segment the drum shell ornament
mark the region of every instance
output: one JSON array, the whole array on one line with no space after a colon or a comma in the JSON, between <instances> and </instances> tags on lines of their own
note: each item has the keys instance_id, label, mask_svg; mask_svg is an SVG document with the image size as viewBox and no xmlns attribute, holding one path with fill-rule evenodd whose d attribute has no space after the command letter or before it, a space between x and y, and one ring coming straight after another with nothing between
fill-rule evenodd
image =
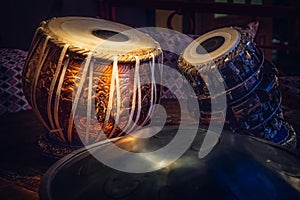
<instances>
[{"instance_id":1,"label":"drum shell ornament","mask_svg":"<svg viewBox=\"0 0 300 200\"><path fill-rule=\"evenodd\" d=\"M32 106L36 115L49 131L41 137L54 144L78 147L89 144L108 138L124 135L136 126L142 126L148 123L153 111L153 105L159 102L160 94L159 79L160 72L159 57L161 53L159 44L149 36L123 25L104 20L81 17L63 17L49 20L41 23L34 36L23 72L24 93ZM93 34L95 29L124 36L125 41L114 41L114 35L112 40L99 38ZM71 30L77 22L89 28L80 33ZM81 35L84 40L80 43L75 39ZM130 46L136 45L140 45L138 49L130 49ZM42 143L44 149L50 147ZM127 41L129 47L123 47ZM87 36L85 31L89 32ZM121 47L118 49L119 43Z\"/></svg>"}]
</instances>

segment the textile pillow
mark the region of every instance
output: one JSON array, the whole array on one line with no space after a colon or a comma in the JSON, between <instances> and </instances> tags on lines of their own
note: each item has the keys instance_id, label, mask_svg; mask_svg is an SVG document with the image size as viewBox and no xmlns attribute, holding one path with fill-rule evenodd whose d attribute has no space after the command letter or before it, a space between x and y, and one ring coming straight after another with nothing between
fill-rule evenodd
<instances>
[{"instance_id":1,"label":"textile pillow","mask_svg":"<svg viewBox=\"0 0 300 200\"><path fill-rule=\"evenodd\" d=\"M31 108L24 96L22 88L22 70L27 54L27 52L21 50L15 49L8 49L0 48L0 106L0 115L9 112L17 112L23 110L27 110L31 109Z\"/></svg>"},{"instance_id":2,"label":"textile pillow","mask_svg":"<svg viewBox=\"0 0 300 200\"><path fill-rule=\"evenodd\" d=\"M171 30L170 31L166 30L158 31L151 29L142 29L141 31L149 35L157 41L159 42L161 47L163 51L163 61L164 67L170 67L176 70L168 70L167 73L163 73L165 82L169 88L164 87L162 91L162 99L187 99L187 96L183 88L184 80L183 76L181 76L180 71L178 67L178 60L179 56L190 43L195 39L199 37L199 35L195 35L189 34L190 35L180 34L174 34L177 33Z\"/></svg>"}]
</instances>

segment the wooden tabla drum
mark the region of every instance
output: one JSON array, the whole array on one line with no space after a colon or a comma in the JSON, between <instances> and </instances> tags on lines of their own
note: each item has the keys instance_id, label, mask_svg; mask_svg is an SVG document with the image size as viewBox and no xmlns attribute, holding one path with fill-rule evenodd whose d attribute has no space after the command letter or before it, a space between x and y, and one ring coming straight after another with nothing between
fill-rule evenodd
<instances>
[{"instance_id":1,"label":"wooden tabla drum","mask_svg":"<svg viewBox=\"0 0 300 200\"><path fill-rule=\"evenodd\" d=\"M36 115L49 131L41 137L39 144L43 151L54 156L60 156L70 152L70 148L76 147L97 142L104 139L121 136L148 122L153 112L154 105L159 101L160 89L157 85L160 73L160 58L161 50L159 44L148 35L127 26L105 20L82 17L62 17L43 21L37 29L32 42L23 73L24 92Z\"/></svg>"}]
</instances>

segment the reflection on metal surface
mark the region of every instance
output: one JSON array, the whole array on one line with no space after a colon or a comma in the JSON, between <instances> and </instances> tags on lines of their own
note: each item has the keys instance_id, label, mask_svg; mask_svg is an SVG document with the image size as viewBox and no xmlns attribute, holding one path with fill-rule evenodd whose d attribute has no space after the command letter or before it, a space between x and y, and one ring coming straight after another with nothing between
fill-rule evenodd
<instances>
[{"instance_id":1,"label":"reflection on metal surface","mask_svg":"<svg viewBox=\"0 0 300 200\"><path fill-rule=\"evenodd\" d=\"M238 135L224 131L221 136L219 142L206 157L199 159L198 153L190 148L175 162L162 169L146 173L128 173L115 170L99 162L93 155L109 150L110 143L94 145L81 150L74 154L63 159L49 170L44 177L41 186L41 200L70 198L77 199L120 199L124 200L139 199L193 199L292 199L300 199L299 181L300 161L298 156L292 152L285 150L282 146L265 143L244 135ZM135 152L141 152L152 151L168 142L168 137L154 137L146 139L126 139L130 136L114 140L116 144L130 152L133 141L143 141L143 144L135 147ZM144 161L158 166L166 159L162 157L144 157ZM158 134L172 134L176 133L177 127L167 127ZM194 142L201 142L205 131L200 128ZM78 169L83 167L92 173L78 173ZM119 159L117 156L111 155L113 159ZM136 165L144 165L142 163L136 163ZM188 128L185 134L189 134Z\"/></svg>"}]
</instances>

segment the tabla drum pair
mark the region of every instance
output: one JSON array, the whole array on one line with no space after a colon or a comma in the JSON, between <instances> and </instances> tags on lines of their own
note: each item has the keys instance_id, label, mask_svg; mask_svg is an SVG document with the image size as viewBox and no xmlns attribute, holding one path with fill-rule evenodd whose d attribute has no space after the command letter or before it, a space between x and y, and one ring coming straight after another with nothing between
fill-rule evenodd
<instances>
[{"instance_id":1,"label":"tabla drum pair","mask_svg":"<svg viewBox=\"0 0 300 200\"><path fill-rule=\"evenodd\" d=\"M161 52L160 45L148 35L127 26L105 20L85 17L61 17L43 21L37 29L32 42L23 72L23 80L24 92L36 115L49 131L42 135L39 144L44 152L55 157L60 157L81 146L93 143L107 138L111 138L123 135L148 122L153 111L153 105L159 101L160 95L160 88L156 83L160 83L160 56Z\"/></svg>"},{"instance_id":2,"label":"tabla drum pair","mask_svg":"<svg viewBox=\"0 0 300 200\"><path fill-rule=\"evenodd\" d=\"M256 46L253 39L247 31L237 27L226 27L211 31L198 38L187 47L179 58L179 67L183 74L192 86L194 91L190 91L190 98L197 98L199 102L200 114L199 118L201 123L205 124L209 124L211 120L221 121L225 119L225 127L235 132L248 134L293 147L296 145L294 130L287 123L283 123L283 119L274 118L280 114L281 98L276 67L271 63L265 59L262 53ZM219 105L211 111L212 103ZM226 103L219 103L225 95ZM279 122L275 124L280 127L275 128L274 121ZM192 112L194 108L190 108Z\"/></svg>"}]
</instances>

